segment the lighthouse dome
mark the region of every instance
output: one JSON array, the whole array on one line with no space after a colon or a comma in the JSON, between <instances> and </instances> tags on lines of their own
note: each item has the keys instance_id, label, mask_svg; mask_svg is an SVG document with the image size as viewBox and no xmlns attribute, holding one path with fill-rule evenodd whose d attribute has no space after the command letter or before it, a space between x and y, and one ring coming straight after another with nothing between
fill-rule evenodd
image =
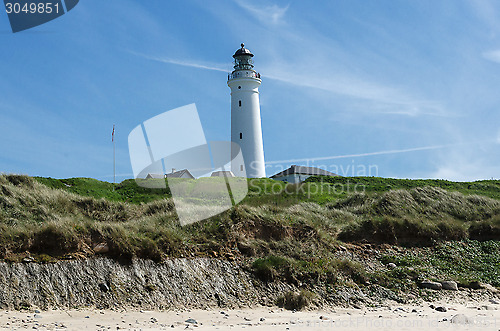
<instances>
[{"instance_id":1,"label":"lighthouse dome","mask_svg":"<svg viewBox=\"0 0 500 331\"><path fill-rule=\"evenodd\" d=\"M252 52L244 47L244 43L242 43L241 46L241 48L237 50L233 56L233 58L244 55L252 57L255 56L251 53Z\"/></svg>"}]
</instances>

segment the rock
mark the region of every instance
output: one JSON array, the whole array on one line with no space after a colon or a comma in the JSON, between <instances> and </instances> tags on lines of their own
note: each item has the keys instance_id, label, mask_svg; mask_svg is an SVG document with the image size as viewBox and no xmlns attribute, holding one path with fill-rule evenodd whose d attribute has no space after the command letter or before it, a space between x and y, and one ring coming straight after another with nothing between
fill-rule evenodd
<instances>
[{"instance_id":1,"label":"rock","mask_svg":"<svg viewBox=\"0 0 500 331\"><path fill-rule=\"evenodd\" d=\"M425 288L435 290L441 290L442 288L442 284L437 282L434 282L429 280L425 280L419 284L423 288Z\"/></svg>"},{"instance_id":2,"label":"rock","mask_svg":"<svg viewBox=\"0 0 500 331\"><path fill-rule=\"evenodd\" d=\"M261 323L262 322L265 321L265 318L261 317L263 318L260 318Z\"/></svg>"},{"instance_id":3,"label":"rock","mask_svg":"<svg viewBox=\"0 0 500 331\"><path fill-rule=\"evenodd\" d=\"M483 287L483 285L478 281L474 281L469 283L469 288L474 289L482 289Z\"/></svg>"},{"instance_id":4,"label":"rock","mask_svg":"<svg viewBox=\"0 0 500 331\"><path fill-rule=\"evenodd\" d=\"M103 283L99 283L98 286L101 291L105 293L109 291L109 287L105 284Z\"/></svg>"},{"instance_id":5,"label":"rock","mask_svg":"<svg viewBox=\"0 0 500 331\"><path fill-rule=\"evenodd\" d=\"M463 314L457 314L451 318L451 323L456 324L473 324L473 320L472 320L465 315Z\"/></svg>"},{"instance_id":6,"label":"rock","mask_svg":"<svg viewBox=\"0 0 500 331\"><path fill-rule=\"evenodd\" d=\"M497 308L489 305L485 305L481 307L483 310L497 310Z\"/></svg>"},{"instance_id":7,"label":"rock","mask_svg":"<svg viewBox=\"0 0 500 331\"><path fill-rule=\"evenodd\" d=\"M103 254L109 252L109 245L108 247L107 243L101 243L97 245L93 248L93 249L96 254Z\"/></svg>"},{"instance_id":8,"label":"rock","mask_svg":"<svg viewBox=\"0 0 500 331\"><path fill-rule=\"evenodd\" d=\"M494 299L490 299L489 302L493 304L500 304L500 301Z\"/></svg>"},{"instance_id":9,"label":"rock","mask_svg":"<svg viewBox=\"0 0 500 331\"><path fill-rule=\"evenodd\" d=\"M392 263L388 263L387 266L389 269L395 269L397 267L396 264L395 264L391 262Z\"/></svg>"},{"instance_id":10,"label":"rock","mask_svg":"<svg viewBox=\"0 0 500 331\"><path fill-rule=\"evenodd\" d=\"M413 310L410 312L414 313L418 313L419 312L415 309L411 309Z\"/></svg>"},{"instance_id":11,"label":"rock","mask_svg":"<svg viewBox=\"0 0 500 331\"><path fill-rule=\"evenodd\" d=\"M489 291L494 293L498 293L498 289L490 284L481 284L483 288Z\"/></svg>"},{"instance_id":12,"label":"rock","mask_svg":"<svg viewBox=\"0 0 500 331\"><path fill-rule=\"evenodd\" d=\"M443 281L442 283L441 281L442 289L445 290L452 290L457 291L458 289L458 284L454 281Z\"/></svg>"},{"instance_id":13,"label":"rock","mask_svg":"<svg viewBox=\"0 0 500 331\"><path fill-rule=\"evenodd\" d=\"M41 311L37 309L38 310L33 311L37 314L41 313Z\"/></svg>"},{"instance_id":14,"label":"rock","mask_svg":"<svg viewBox=\"0 0 500 331\"><path fill-rule=\"evenodd\" d=\"M190 318L185 321L186 323L197 324L197 321L191 318Z\"/></svg>"},{"instance_id":15,"label":"rock","mask_svg":"<svg viewBox=\"0 0 500 331\"><path fill-rule=\"evenodd\" d=\"M439 312L447 312L448 309L446 307L440 306L438 307L436 307L435 310Z\"/></svg>"},{"instance_id":16,"label":"rock","mask_svg":"<svg viewBox=\"0 0 500 331\"><path fill-rule=\"evenodd\" d=\"M211 293L218 293L225 307L233 307L259 304L260 297L268 297L267 304L274 304L275 293L278 288L263 286L255 281L254 274L238 264L229 262L225 259L190 258L186 259L173 258L160 263L144 259L136 259L125 263L96 254L96 258L73 261L60 261L56 263L8 263L0 260L0 308L5 309L18 307L19 310L31 310L32 317L36 308L41 311L46 320L44 311L59 307L70 307L81 308L90 306L98 308L127 307L149 307L155 310L165 310L165 304L181 308L194 306L199 309L218 303L214 297L207 297ZM294 287L284 284L279 287L279 291L292 291ZM148 284L153 284L156 288L151 294L144 288ZM96 245L99 241L91 245L89 251ZM143 318L148 321L151 315ZM90 313L83 313L82 318ZM180 319L184 327L186 323Z\"/></svg>"}]
</instances>

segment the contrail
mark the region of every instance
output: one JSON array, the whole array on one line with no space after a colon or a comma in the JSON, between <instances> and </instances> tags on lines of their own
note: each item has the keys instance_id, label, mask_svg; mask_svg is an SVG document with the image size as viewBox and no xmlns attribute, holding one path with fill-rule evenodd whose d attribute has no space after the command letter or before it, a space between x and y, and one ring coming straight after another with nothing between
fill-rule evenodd
<instances>
[{"instance_id":1,"label":"contrail","mask_svg":"<svg viewBox=\"0 0 500 331\"><path fill-rule=\"evenodd\" d=\"M128 51L131 53L138 56L151 60L166 63L189 67L197 68L201 69L217 71L228 73L230 70L225 69L220 67L213 66L192 62L180 60L166 58L160 57L156 57L131 51Z\"/></svg>"},{"instance_id":2,"label":"contrail","mask_svg":"<svg viewBox=\"0 0 500 331\"><path fill-rule=\"evenodd\" d=\"M379 155L393 154L411 152L417 151L439 149L446 148L456 146L462 144L450 144L448 145L443 145L427 146L414 148L395 150L390 150L374 152L358 154L352 154L336 156L319 157L311 158L291 159L287 160L269 161L265 164L278 164L299 162L310 161L317 161L334 159L349 158Z\"/></svg>"}]
</instances>

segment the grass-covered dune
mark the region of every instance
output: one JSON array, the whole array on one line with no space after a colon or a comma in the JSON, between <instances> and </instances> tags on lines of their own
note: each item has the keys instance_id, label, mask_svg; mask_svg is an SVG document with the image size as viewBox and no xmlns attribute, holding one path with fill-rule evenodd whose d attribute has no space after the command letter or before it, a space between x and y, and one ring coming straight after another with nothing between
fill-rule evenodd
<instances>
[{"instance_id":1,"label":"grass-covered dune","mask_svg":"<svg viewBox=\"0 0 500 331\"><path fill-rule=\"evenodd\" d=\"M238 206L204 221L180 227L168 188L150 189L141 188L131 179L115 185L86 178L56 179L3 174L0 178L0 259L7 261L29 261L50 262L59 259L85 258L100 254L122 259L137 257L160 261L172 257L189 257L206 256L239 261L247 265L264 282L279 279L295 284L321 284L325 285L354 284L361 286L372 283L402 290L412 288L422 279L452 279L463 284L478 281L500 286L500 199L500 181L491 180L468 183L458 183L436 180L406 180L371 178L314 177L299 185L286 184L268 179L249 179L249 194ZM396 269L384 268L389 263L396 263Z\"/></svg>"}]
</instances>

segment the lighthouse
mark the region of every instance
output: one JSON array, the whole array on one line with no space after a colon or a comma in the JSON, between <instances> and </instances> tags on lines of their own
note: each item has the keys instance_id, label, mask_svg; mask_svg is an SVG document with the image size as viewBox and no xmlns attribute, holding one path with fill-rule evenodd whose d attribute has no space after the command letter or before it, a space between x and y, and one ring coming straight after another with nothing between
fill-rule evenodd
<instances>
[{"instance_id":1,"label":"lighthouse","mask_svg":"<svg viewBox=\"0 0 500 331\"><path fill-rule=\"evenodd\" d=\"M232 154L231 170L235 176L242 177L255 178L266 177L261 123L259 93L258 88L261 83L260 74L255 71L252 59L254 55L242 43L241 48L237 50L233 56L234 60L234 69L228 77L228 85L231 90L231 141L240 146L243 162L234 155L240 151L233 149Z\"/></svg>"}]
</instances>

